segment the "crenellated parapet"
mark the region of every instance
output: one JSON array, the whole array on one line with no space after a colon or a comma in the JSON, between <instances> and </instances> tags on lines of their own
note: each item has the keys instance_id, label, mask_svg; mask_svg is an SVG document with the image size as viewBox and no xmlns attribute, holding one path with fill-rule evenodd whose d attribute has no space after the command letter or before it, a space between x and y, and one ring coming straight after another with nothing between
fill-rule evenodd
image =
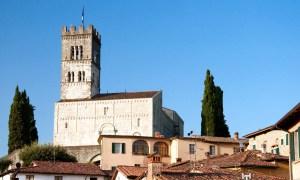
<instances>
[{"instance_id":1,"label":"crenellated parapet","mask_svg":"<svg viewBox=\"0 0 300 180\"><path fill-rule=\"evenodd\" d=\"M101 36L94 27L93 25L89 25L89 26L85 28L81 25L77 28L77 27L72 25L68 28L67 26L63 26L61 30L62 37L63 36L68 36L77 35L75 36L81 35L85 35L92 34L94 38L96 37L99 41L101 38Z\"/></svg>"}]
</instances>

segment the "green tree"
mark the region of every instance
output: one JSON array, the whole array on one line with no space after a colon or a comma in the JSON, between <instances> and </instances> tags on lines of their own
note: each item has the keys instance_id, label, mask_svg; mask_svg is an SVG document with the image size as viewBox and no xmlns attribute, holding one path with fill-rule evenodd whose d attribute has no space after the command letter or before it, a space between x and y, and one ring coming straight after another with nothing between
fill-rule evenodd
<instances>
[{"instance_id":1,"label":"green tree","mask_svg":"<svg viewBox=\"0 0 300 180\"><path fill-rule=\"evenodd\" d=\"M39 145L35 143L29 146L26 146L21 150L20 155L19 154L21 160L23 161L23 165L26 166L30 165L32 161L52 161L71 162L77 162L76 158L73 156L67 153L65 149L63 147L59 146L54 146L49 144L43 145Z\"/></svg>"},{"instance_id":2,"label":"green tree","mask_svg":"<svg viewBox=\"0 0 300 180\"><path fill-rule=\"evenodd\" d=\"M35 125L34 114L34 108L30 103L29 97L27 96L26 91L20 92L18 87L17 85L15 92L12 105L11 106L9 118L9 128L8 149L8 153L10 153L15 150L18 149L22 148L24 145L28 145L34 142L38 141L38 134L37 129Z\"/></svg>"},{"instance_id":3,"label":"green tree","mask_svg":"<svg viewBox=\"0 0 300 180\"><path fill-rule=\"evenodd\" d=\"M18 85L15 90L15 94L13 100L13 102L10 109L9 122L9 130L8 147L8 151L9 153L15 150L16 149L20 149L25 143L23 135L24 129L25 129L24 124L22 118L22 110L21 112L22 104L22 99L21 94L19 90Z\"/></svg>"},{"instance_id":4,"label":"green tree","mask_svg":"<svg viewBox=\"0 0 300 180\"><path fill-rule=\"evenodd\" d=\"M204 83L205 86L204 93L202 101L202 106L201 119L202 117L201 126L201 135L206 136L208 136L229 137L230 135L223 112L223 92L220 87L214 85L214 78L211 74L209 70L207 70L206 75L206 77Z\"/></svg>"}]
</instances>

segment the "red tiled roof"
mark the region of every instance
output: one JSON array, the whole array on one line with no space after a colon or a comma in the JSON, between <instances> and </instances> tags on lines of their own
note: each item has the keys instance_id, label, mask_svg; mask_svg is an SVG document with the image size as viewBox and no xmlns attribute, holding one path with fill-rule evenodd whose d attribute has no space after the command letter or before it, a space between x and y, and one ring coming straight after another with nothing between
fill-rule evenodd
<instances>
[{"instance_id":1,"label":"red tiled roof","mask_svg":"<svg viewBox=\"0 0 300 180\"><path fill-rule=\"evenodd\" d=\"M147 167L143 167L129 166L119 166L117 167L118 171L120 171L121 172L128 177L137 177L143 174L147 169Z\"/></svg>"},{"instance_id":2,"label":"red tiled roof","mask_svg":"<svg viewBox=\"0 0 300 180\"><path fill-rule=\"evenodd\" d=\"M217 166L222 168L235 167L249 167L253 166L258 167L266 167L273 168L277 167L277 165L271 162L269 162L260 158L261 156L258 154L262 154L258 151L244 151L246 152L241 152L230 155L220 156L215 157L210 159L206 159L199 162L200 163L211 166Z\"/></svg>"},{"instance_id":3,"label":"red tiled roof","mask_svg":"<svg viewBox=\"0 0 300 180\"><path fill-rule=\"evenodd\" d=\"M274 168L278 167L277 165L268 161L272 161L276 160L281 161L286 161L288 164L288 157L284 156L276 155L268 153L262 153L259 151L249 151L251 150L243 152L237 153L230 155L224 155L218 156L200 161L194 162L187 161L173 164L167 166L167 169L176 170L181 170L186 171L192 167L196 166L197 167L205 166L216 167L224 168L237 167L263 167Z\"/></svg>"},{"instance_id":4,"label":"red tiled roof","mask_svg":"<svg viewBox=\"0 0 300 180\"><path fill-rule=\"evenodd\" d=\"M39 161L34 161L31 166L22 168L18 171L21 173L27 173L48 174L61 174L78 175L82 175L101 176L106 176L106 174L97 166L93 164L82 163L64 162L59 162Z\"/></svg>"},{"instance_id":5,"label":"red tiled roof","mask_svg":"<svg viewBox=\"0 0 300 180\"><path fill-rule=\"evenodd\" d=\"M111 93L106 93L98 94L93 97L89 99L68 99L58 101L60 102L64 102L81 101L100 100L107 100L124 99L130 99L147 98L151 98L155 95L161 91L145 91L143 92L129 92Z\"/></svg>"},{"instance_id":6,"label":"red tiled roof","mask_svg":"<svg viewBox=\"0 0 300 180\"><path fill-rule=\"evenodd\" d=\"M121 172L122 173L128 178L136 178L142 176L147 171L147 167L128 166L122 165L121 166L117 166L117 167L113 174L112 179L115 179L117 175L117 172Z\"/></svg>"},{"instance_id":7,"label":"red tiled roof","mask_svg":"<svg viewBox=\"0 0 300 180\"><path fill-rule=\"evenodd\" d=\"M238 180L242 179L242 175L243 173L246 175L250 173L251 173L251 180L284 180L285 178L266 175L265 175L261 173L250 171L236 171L224 169L208 167L197 167L190 170L192 171L187 172L181 171L183 172L175 171L177 172L167 171L162 171L160 175L156 177L161 180Z\"/></svg>"},{"instance_id":8,"label":"red tiled roof","mask_svg":"<svg viewBox=\"0 0 300 180\"><path fill-rule=\"evenodd\" d=\"M160 175L157 179L166 180L173 180L177 179L184 180L190 179L188 180L217 180L221 179L228 180L240 180L242 177L242 173L247 174L251 173L252 175L252 180L274 180L285 179L285 178L266 175L256 172L245 170L238 170L232 171L234 170L223 169L219 167L215 166L211 164L210 165L201 163L196 163L189 161L184 161L186 162L175 163L170 165L163 168Z\"/></svg>"}]
</instances>

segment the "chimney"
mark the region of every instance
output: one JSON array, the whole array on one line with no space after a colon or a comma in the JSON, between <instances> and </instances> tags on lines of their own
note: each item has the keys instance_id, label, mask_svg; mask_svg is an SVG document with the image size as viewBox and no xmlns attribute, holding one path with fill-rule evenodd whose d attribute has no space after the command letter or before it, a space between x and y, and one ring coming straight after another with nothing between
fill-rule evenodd
<instances>
[{"instance_id":1,"label":"chimney","mask_svg":"<svg viewBox=\"0 0 300 180\"><path fill-rule=\"evenodd\" d=\"M234 134L234 140L239 140L239 134L240 133L236 132Z\"/></svg>"},{"instance_id":2,"label":"chimney","mask_svg":"<svg viewBox=\"0 0 300 180\"><path fill-rule=\"evenodd\" d=\"M160 174L162 166L161 159L161 157L159 155L155 154L148 157L148 167L147 180L152 180L154 176L158 175L159 174Z\"/></svg>"},{"instance_id":3,"label":"chimney","mask_svg":"<svg viewBox=\"0 0 300 180\"><path fill-rule=\"evenodd\" d=\"M155 131L154 136L154 137L158 138L162 136L160 132L159 131Z\"/></svg>"}]
</instances>

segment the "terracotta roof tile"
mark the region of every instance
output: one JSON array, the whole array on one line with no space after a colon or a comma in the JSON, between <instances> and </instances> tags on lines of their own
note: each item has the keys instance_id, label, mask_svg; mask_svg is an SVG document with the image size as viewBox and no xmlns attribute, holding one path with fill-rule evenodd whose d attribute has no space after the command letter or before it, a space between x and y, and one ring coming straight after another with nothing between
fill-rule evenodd
<instances>
[{"instance_id":1,"label":"terracotta roof tile","mask_svg":"<svg viewBox=\"0 0 300 180\"><path fill-rule=\"evenodd\" d=\"M266 160L261 158L262 155L261 155L260 151L244 151L246 152L241 152L230 155L224 156L218 156L210 159L206 159L199 162L197 163L208 165L212 165L217 166L222 168L235 167L248 167L252 166L261 167L271 167L269 168L275 167L273 168L277 167L277 165L271 162L266 161Z\"/></svg>"},{"instance_id":2,"label":"terracotta roof tile","mask_svg":"<svg viewBox=\"0 0 300 180\"><path fill-rule=\"evenodd\" d=\"M31 166L27 167L21 168L19 172L26 173L30 173L51 174L63 174L82 175L103 176L107 175L97 166L93 164L81 163L63 162L59 162L39 161L34 161Z\"/></svg>"},{"instance_id":3,"label":"terracotta roof tile","mask_svg":"<svg viewBox=\"0 0 300 180\"><path fill-rule=\"evenodd\" d=\"M143 174L147 169L147 167L143 167L129 166L119 166L117 167L118 171L119 171L123 173L128 177L137 177Z\"/></svg>"},{"instance_id":4,"label":"terracotta roof tile","mask_svg":"<svg viewBox=\"0 0 300 180\"><path fill-rule=\"evenodd\" d=\"M117 172L120 172L124 174L127 178L131 178L131 179L139 177L144 175L147 170L147 167L143 167L131 166L119 165L121 166L117 166L117 167L113 173L112 179L115 179L117 175Z\"/></svg>"},{"instance_id":5,"label":"terracotta roof tile","mask_svg":"<svg viewBox=\"0 0 300 180\"><path fill-rule=\"evenodd\" d=\"M226 169L222 169L218 167L208 166L202 164L202 165L188 161L185 161L185 162L173 164L167 166L163 169L162 170L160 175L157 179L166 180L179 180L177 179L184 180L188 180L186 179L193 180L217 180L221 179L226 180L240 180L242 177L242 173L247 174L251 173L252 175L252 180L281 180L285 179L285 178L266 175L256 172L250 171L243 171L237 170L235 171Z\"/></svg>"}]
</instances>

